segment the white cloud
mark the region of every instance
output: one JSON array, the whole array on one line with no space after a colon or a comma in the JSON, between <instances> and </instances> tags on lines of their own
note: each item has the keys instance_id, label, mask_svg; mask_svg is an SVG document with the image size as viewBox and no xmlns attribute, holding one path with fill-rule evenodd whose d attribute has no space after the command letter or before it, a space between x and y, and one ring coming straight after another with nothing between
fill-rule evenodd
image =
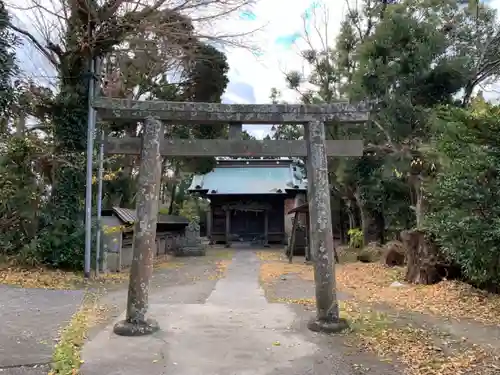
<instances>
[{"instance_id":1,"label":"white cloud","mask_svg":"<svg viewBox=\"0 0 500 375\"><path fill-rule=\"evenodd\" d=\"M295 70L302 71L307 74L307 67L303 66L303 61L298 52L309 48L306 38L297 38L298 33L304 34L304 29L308 30L310 44L316 48L322 48L325 41L320 38L328 35L330 44L338 34L341 22L346 10L345 1L329 2L322 2L310 0L257 0L254 10L257 20L266 24L263 30L258 36L258 43L262 50L262 55L258 57L253 56L250 52L243 50L229 50L228 59L231 67L230 74L231 80L247 83L254 87L255 98L257 103L268 103L271 88L275 87L282 92L284 101L293 102L297 100L296 94L287 89L283 73ZM482 87L486 99L498 102L500 95L500 82ZM304 21L304 12L311 9L313 3L321 5L313 11L307 28ZM500 0L483 1L495 9L500 10ZM297 39L292 47L286 46L286 40L293 40ZM328 31L323 27L327 23Z\"/></svg>"},{"instance_id":2,"label":"white cloud","mask_svg":"<svg viewBox=\"0 0 500 375\"><path fill-rule=\"evenodd\" d=\"M301 38L297 39L294 46L286 46L283 41L304 33L304 12L311 7L312 0L258 0L253 9L257 22L266 25L255 36L256 41L262 51L261 56L254 56L250 51L242 49L232 49L228 51L228 59L230 66L230 79L248 83L253 86L257 103L268 103L271 89L275 87L282 91L283 99L289 101L297 100L295 94L286 89L284 74L290 70L303 70L303 61L299 54L301 50L308 48L307 43ZM341 5L329 9L328 16L329 38L334 38L338 31L343 14ZM319 34L323 36L324 30L318 18L323 18L322 9L316 9L312 18L317 20L316 25L319 29ZM311 41L314 47L321 47L320 38L314 27L310 27L311 35ZM239 24L245 23L239 20ZM323 8L328 8L325 4Z\"/></svg>"},{"instance_id":3,"label":"white cloud","mask_svg":"<svg viewBox=\"0 0 500 375\"><path fill-rule=\"evenodd\" d=\"M313 0L258 0L252 9L256 21L233 20L223 25L229 29L243 27L247 29L262 27L252 37L251 41L259 47L261 53L255 54L252 50L241 48L229 48L227 53L230 70L229 75L231 82L240 82L253 86L255 103L270 103L271 88L276 88L281 91L283 100L290 102L297 102L297 94L286 88L285 73L294 70L304 71L303 60L300 56L300 51L309 48L308 42L316 48L321 48L323 35L328 34L329 38L334 38L337 33L343 16L343 5L337 6L331 11L325 4L313 11L308 23L309 34L309 42L297 36L304 35L306 24L304 18L306 10L312 10ZM249 97L244 97L229 87L224 97L232 102L241 103L254 103ZM244 128L257 138L262 138L270 132L271 126L253 125ZM329 30L324 30L325 16ZM292 45L286 41L296 41Z\"/></svg>"}]
</instances>

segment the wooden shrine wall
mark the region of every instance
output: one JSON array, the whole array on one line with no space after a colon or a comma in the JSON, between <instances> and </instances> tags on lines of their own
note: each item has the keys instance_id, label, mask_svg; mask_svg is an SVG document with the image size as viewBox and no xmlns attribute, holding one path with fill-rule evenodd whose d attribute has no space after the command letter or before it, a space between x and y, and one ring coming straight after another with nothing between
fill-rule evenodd
<instances>
[{"instance_id":1,"label":"wooden shrine wall","mask_svg":"<svg viewBox=\"0 0 500 375\"><path fill-rule=\"evenodd\" d=\"M225 242L225 235L226 215L223 206L229 204L237 204L242 206L265 205L269 206L268 217L268 239L270 243L279 243L284 240L285 232L285 200L289 196L282 194L274 195L211 196L212 224L212 239L216 242ZM264 235L265 212L261 212L240 210L231 210L231 232L233 240L236 241L240 238L245 241L250 241L252 238Z\"/></svg>"}]
</instances>

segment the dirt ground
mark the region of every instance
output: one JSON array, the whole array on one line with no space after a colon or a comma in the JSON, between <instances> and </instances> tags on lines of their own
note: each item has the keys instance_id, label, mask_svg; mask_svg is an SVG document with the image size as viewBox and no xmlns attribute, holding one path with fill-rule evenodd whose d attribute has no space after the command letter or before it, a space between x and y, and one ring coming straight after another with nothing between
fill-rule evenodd
<instances>
[{"instance_id":1,"label":"dirt ground","mask_svg":"<svg viewBox=\"0 0 500 375\"><path fill-rule=\"evenodd\" d=\"M481 375L500 374L500 296L489 295L458 282L445 281L433 286L410 286L402 282L402 269L391 269L378 264L348 262L336 266L337 296L340 302L341 314L350 320L352 331L349 335L351 345L359 351L369 351L376 354L382 362L390 363L411 375ZM305 263L303 257L296 257L290 265L279 250L260 252L261 266L260 279L269 300L278 303L288 303L304 311L315 310L313 271L311 265Z\"/></svg>"}]
</instances>

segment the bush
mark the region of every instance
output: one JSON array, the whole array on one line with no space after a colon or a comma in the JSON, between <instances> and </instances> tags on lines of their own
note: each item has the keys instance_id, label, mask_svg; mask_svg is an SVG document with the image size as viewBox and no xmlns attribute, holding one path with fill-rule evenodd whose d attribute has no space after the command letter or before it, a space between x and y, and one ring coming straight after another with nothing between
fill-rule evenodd
<instances>
[{"instance_id":1,"label":"bush","mask_svg":"<svg viewBox=\"0 0 500 375\"><path fill-rule=\"evenodd\" d=\"M348 231L349 241L349 246L353 248L361 248L363 245L364 240L363 236L363 232L358 228L353 228Z\"/></svg>"},{"instance_id":2,"label":"bush","mask_svg":"<svg viewBox=\"0 0 500 375\"><path fill-rule=\"evenodd\" d=\"M39 240L37 244L37 253L40 258L41 262L47 265L58 268L72 270L81 270L84 268L85 236L85 229L83 223L76 231L74 223L66 227L62 226L60 220L55 227L46 227L40 234Z\"/></svg>"},{"instance_id":3,"label":"bush","mask_svg":"<svg viewBox=\"0 0 500 375\"><path fill-rule=\"evenodd\" d=\"M500 106L493 107L483 103L476 103L475 109L469 111L458 109L442 113L437 127L438 133L436 146L442 160L442 169L438 174L434 183L429 190L429 203L430 211L426 218L426 226L449 262L458 264L463 274L470 282L483 287L500 286L500 202L498 198L500 194Z\"/></svg>"},{"instance_id":4,"label":"bush","mask_svg":"<svg viewBox=\"0 0 500 375\"><path fill-rule=\"evenodd\" d=\"M36 234L38 219L37 214L41 204L41 197L43 190L37 181L37 177L33 170L34 155L37 147L31 138L18 138L10 136L5 136L0 141L4 147L0 161L0 248L3 255L16 256L19 251L30 245Z\"/></svg>"}]
</instances>

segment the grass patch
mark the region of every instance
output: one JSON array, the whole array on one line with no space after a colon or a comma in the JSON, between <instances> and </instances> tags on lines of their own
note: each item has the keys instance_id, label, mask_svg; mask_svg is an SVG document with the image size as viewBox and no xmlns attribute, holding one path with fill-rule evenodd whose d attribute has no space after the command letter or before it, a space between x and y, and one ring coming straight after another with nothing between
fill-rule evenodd
<instances>
[{"instance_id":1,"label":"grass patch","mask_svg":"<svg viewBox=\"0 0 500 375\"><path fill-rule=\"evenodd\" d=\"M90 327L98 323L104 319L107 311L103 306L99 306L98 302L99 296L93 293L88 293L85 297L81 307L73 316L68 325L60 332L60 336L58 342L55 347L52 358L52 368L48 375L74 375L79 374L79 370L83 362L81 359L81 350L85 341L87 332Z\"/></svg>"}]
</instances>

